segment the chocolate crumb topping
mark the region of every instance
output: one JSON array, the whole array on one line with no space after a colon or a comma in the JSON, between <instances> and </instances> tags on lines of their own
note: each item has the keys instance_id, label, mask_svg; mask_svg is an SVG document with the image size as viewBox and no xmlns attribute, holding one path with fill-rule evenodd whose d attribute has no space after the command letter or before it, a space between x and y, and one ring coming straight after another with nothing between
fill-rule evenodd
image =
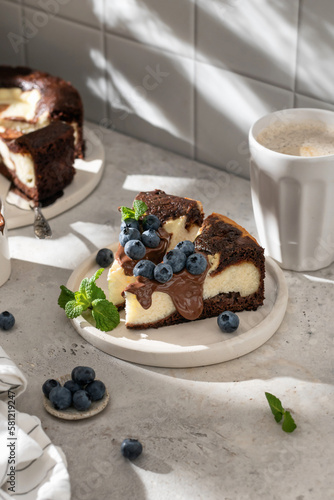
<instances>
[{"instance_id":1,"label":"chocolate crumb topping","mask_svg":"<svg viewBox=\"0 0 334 500\"><path fill-rule=\"evenodd\" d=\"M219 214L213 213L204 220L200 233L196 238L194 243L196 250L208 255L219 255L219 262L218 267L211 274L216 275L229 265L246 261L253 262L264 276L264 250L259 246L254 238L243 228L230 219Z\"/></svg>"},{"instance_id":2,"label":"chocolate crumb topping","mask_svg":"<svg viewBox=\"0 0 334 500\"><path fill-rule=\"evenodd\" d=\"M163 191L158 189L153 190L155 191L141 192L134 199L144 201L148 207L148 213L157 216L162 223L169 219L176 219L183 216L186 216L186 229L193 224L201 226L204 216L202 206L200 202L189 198L185 198L167 194Z\"/></svg>"}]
</instances>

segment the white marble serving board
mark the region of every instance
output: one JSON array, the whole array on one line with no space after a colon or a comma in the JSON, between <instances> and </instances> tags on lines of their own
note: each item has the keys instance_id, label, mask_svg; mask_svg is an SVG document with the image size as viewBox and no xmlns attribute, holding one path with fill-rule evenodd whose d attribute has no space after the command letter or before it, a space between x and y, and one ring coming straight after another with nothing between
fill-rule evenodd
<instances>
[{"instance_id":1,"label":"white marble serving board","mask_svg":"<svg viewBox=\"0 0 334 500\"><path fill-rule=\"evenodd\" d=\"M76 169L76 173L71 184L64 189L64 194L51 205L43 208L43 215L49 220L71 208L86 198L95 188L101 179L103 172L105 155L102 143L86 122L84 128L84 138L86 142L86 155L85 159L76 159L74 165ZM34 218L34 213L30 210L23 210L11 204L5 202L6 223L8 230L33 224ZM6 187L7 180L0 174L0 191Z\"/></svg>"},{"instance_id":2,"label":"white marble serving board","mask_svg":"<svg viewBox=\"0 0 334 500\"><path fill-rule=\"evenodd\" d=\"M256 311L244 311L238 314L240 321L238 330L233 334L223 334L218 327L216 318L205 319L157 329L130 330L125 327L124 312L121 313L121 323L113 331L106 333L97 329L90 324L81 316L71 321L78 333L87 341L99 349L118 358L143 365L174 368L181 368L203 366L224 362L244 355L260 347L276 332L284 317L287 305L288 295L287 287L283 273L277 264L270 258L266 258L265 298L264 305ZM98 267L95 261L96 254L93 254L74 270L68 281L67 286L72 291L77 291L82 278L93 276ZM105 291L107 298L107 278L108 270L106 269L96 283ZM115 252L118 244L108 246Z\"/></svg>"}]
</instances>

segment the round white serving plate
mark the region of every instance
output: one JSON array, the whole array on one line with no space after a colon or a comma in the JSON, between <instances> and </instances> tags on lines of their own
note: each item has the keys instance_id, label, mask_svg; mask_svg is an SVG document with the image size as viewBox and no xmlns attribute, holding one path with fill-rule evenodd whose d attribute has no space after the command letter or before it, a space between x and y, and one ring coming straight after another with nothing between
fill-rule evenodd
<instances>
[{"instance_id":1,"label":"round white serving plate","mask_svg":"<svg viewBox=\"0 0 334 500\"><path fill-rule=\"evenodd\" d=\"M49 220L71 208L86 198L95 188L98 184L103 174L104 160L105 157L102 143L86 122L84 128L84 137L86 144L86 155L85 159L76 159L74 165L76 169L76 173L71 184L64 189L64 194L51 205L43 208L43 215ZM33 224L34 220L34 214L32 210L23 210L9 203L5 203L6 220L7 228L12 229ZM1 187L8 181L0 174L0 193Z\"/></svg>"},{"instance_id":2,"label":"round white serving plate","mask_svg":"<svg viewBox=\"0 0 334 500\"><path fill-rule=\"evenodd\" d=\"M81 316L71 321L78 333L88 342L104 352L121 359L143 365L174 368L181 368L203 366L219 363L234 359L244 355L260 347L276 332L282 321L287 307L288 295L287 287L283 273L279 266L270 258L266 258L265 298L264 305L256 311L244 311L238 314L240 321L238 330L233 334L225 334L221 332L217 324L217 318L212 318L184 323L157 329L130 330L125 327L124 312L121 313L121 323L113 331L106 333L95 328ZM96 271L98 267L95 261L96 254L93 254L74 270L68 281L67 286L72 291L78 290L81 280L86 277L91 277ZM103 289L108 297L107 280L108 270L106 269L97 281L97 285ZM108 246L115 252L117 248L117 244Z\"/></svg>"},{"instance_id":3,"label":"round white serving plate","mask_svg":"<svg viewBox=\"0 0 334 500\"><path fill-rule=\"evenodd\" d=\"M71 406L65 410L59 410L55 409L50 401L47 397L43 396L43 405L47 412L56 417L66 420L80 420L84 419L89 418L99 413L104 410L108 403L110 398L107 388L106 391L102 399L97 401L92 402L88 410L80 411ZM61 385L64 385L66 381L71 380L71 374L67 374L57 378L57 379Z\"/></svg>"}]
</instances>

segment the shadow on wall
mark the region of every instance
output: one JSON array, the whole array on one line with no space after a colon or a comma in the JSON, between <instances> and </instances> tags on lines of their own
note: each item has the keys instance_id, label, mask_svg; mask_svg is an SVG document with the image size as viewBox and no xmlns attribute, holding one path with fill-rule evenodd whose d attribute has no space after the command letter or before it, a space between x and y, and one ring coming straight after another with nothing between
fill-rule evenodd
<instances>
[{"instance_id":1,"label":"shadow on wall","mask_svg":"<svg viewBox=\"0 0 334 500\"><path fill-rule=\"evenodd\" d=\"M107 33L104 37L105 47L96 42L94 47L84 38L86 29L94 34L94 40L102 40L98 31L78 24L67 24L67 37L73 37L72 54L64 54L64 61L56 61L64 79L71 79L86 101L87 119L95 109L94 121L139 139L242 176L248 177L248 131L252 123L260 116L268 112L293 106L299 1L267 3L262 0L202 0L189 4L188 0L170 0L168 6L156 0L117 0L106 2L104 13L99 0L86 0L82 8L88 9L94 19L91 24L105 24ZM334 36L327 21L315 18L304 4L303 11L309 31L307 39L314 40L322 29L324 34L319 42L328 60ZM57 17L64 20L65 11L69 19L76 20L78 0L49 0L48 7L35 4L34 16L43 14L51 20ZM30 33L32 44L31 55L36 62L41 58L41 69L50 70L53 66L52 58L47 56L40 47L44 39L49 43L48 52L55 41L38 34L52 26L39 17L40 27ZM301 90L303 81L309 79L314 90L324 91L325 84L312 64L307 64L307 68L298 70L298 80ZM310 44L302 50L305 59L310 62L314 53ZM74 41L73 28L77 28L83 44ZM57 22L53 26L53 38L58 39ZM79 49L85 53L81 59L73 57ZM50 4L58 6L58 10L51 10ZM85 57L89 64L83 68ZM22 21L29 22L29 16Z\"/></svg>"},{"instance_id":2,"label":"shadow on wall","mask_svg":"<svg viewBox=\"0 0 334 500\"><path fill-rule=\"evenodd\" d=\"M254 4L248 6L247 15L235 16L243 7L244 1L199 3L196 11L203 27L210 26L210 31L201 38L201 45L197 44L195 58L199 63L188 57L194 50L180 24L171 25L170 15L163 20L153 1L136 1L119 11L106 11L107 18L113 29L132 39L149 44L145 48L122 38L120 47L117 40L109 39L107 50L108 99L111 124L115 129L192 158L196 158L218 167L224 166L228 171L248 177L248 146L247 135L250 125L261 115L278 108L293 106L292 96L287 92L277 101L274 89L253 79L252 66L263 65L267 70L262 80L269 83L273 73L280 75L282 80L288 81L291 74L284 57L276 46L283 45L283 55L288 49L295 25L289 18L290 8L284 4L278 8L267 7L264 13ZM275 20L275 25L282 27L274 38L274 46L270 48L261 39L251 38L246 28L249 16L253 16L260 33L268 30L268 17ZM156 46L179 48L179 53L189 55L185 57L166 52L156 51ZM215 43L215 39L228 40L226 44ZM130 14L131 8L135 9L135 17ZM234 60L239 60L239 65L235 65Z\"/></svg>"}]
</instances>

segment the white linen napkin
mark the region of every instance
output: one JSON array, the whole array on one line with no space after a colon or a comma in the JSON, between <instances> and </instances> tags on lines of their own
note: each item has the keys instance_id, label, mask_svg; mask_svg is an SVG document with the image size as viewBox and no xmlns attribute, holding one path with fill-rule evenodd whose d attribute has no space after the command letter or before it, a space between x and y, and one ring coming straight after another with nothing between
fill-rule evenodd
<instances>
[{"instance_id":1,"label":"white linen napkin","mask_svg":"<svg viewBox=\"0 0 334 500\"><path fill-rule=\"evenodd\" d=\"M35 416L19 412L16 408L17 398L27 387L27 381L22 373L0 346L0 500L70 500L70 483L65 456L59 447L54 446L48 437L43 431L40 420Z\"/></svg>"}]
</instances>

